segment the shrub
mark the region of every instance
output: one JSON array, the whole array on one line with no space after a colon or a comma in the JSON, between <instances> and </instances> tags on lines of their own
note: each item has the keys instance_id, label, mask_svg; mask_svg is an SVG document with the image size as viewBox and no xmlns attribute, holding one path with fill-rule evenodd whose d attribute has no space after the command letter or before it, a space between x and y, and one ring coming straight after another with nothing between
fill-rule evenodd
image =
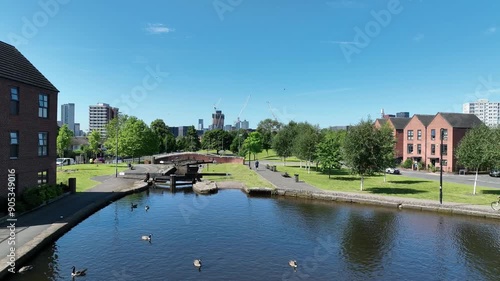
<instances>
[{"instance_id":1,"label":"shrub","mask_svg":"<svg viewBox=\"0 0 500 281\"><path fill-rule=\"evenodd\" d=\"M409 158L407 159L402 163L402 167L408 169L412 168L413 163L412 159Z\"/></svg>"},{"instance_id":2,"label":"shrub","mask_svg":"<svg viewBox=\"0 0 500 281\"><path fill-rule=\"evenodd\" d=\"M44 189L36 187L32 187L25 190L22 195L22 199L26 205L27 209L32 209L37 207L44 203L46 200Z\"/></svg>"}]
</instances>

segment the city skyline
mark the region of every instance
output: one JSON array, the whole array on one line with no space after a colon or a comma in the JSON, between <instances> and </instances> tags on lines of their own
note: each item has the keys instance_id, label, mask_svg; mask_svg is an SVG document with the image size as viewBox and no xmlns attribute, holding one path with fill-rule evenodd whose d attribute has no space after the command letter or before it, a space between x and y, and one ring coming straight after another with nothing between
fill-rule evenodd
<instances>
[{"instance_id":1,"label":"city skyline","mask_svg":"<svg viewBox=\"0 0 500 281\"><path fill-rule=\"evenodd\" d=\"M78 103L75 113L76 120L87 119L86 106L102 102L120 108L120 112L136 116L149 124L156 119L162 119L169 125L197 125L198 118L209 120L215 106L224 112L227 125L246 118L254 128L262 120L276 117L280 122L304 121L324 127L355 124L362 119L379 117L381 107L389 114L404 111L421 114L433 114L437 112L461 112L463 103L485 98L493 102L500 102L500 58L494 55L500 46L497 14L500 4L492 0L479 4L453 1L400 1L390 0L364 1L292 2L279 0L272 3L252 2L203 1L195 4L182 1L150 1L146 4L122 3L117 14L115 5L92 0L83 2L49 0L40 2L19 2L0 12L4 20L0 26L0 40L15 46L60 90L59 104ZM482 15L473 21L463 21L470 13ZM88 123L81 121L81 130L88 130ZM215 4L226 3L226 10Z\"/></svg>"}]
</instances>

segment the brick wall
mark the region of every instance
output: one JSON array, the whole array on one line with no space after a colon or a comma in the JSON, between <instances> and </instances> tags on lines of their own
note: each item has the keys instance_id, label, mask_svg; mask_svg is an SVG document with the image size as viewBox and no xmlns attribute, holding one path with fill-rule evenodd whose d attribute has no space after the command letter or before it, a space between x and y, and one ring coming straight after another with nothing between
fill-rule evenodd
<instances>
[{"instance_id":1,"label":"brick wall","mask_svg":"<svg viewBox=\"0 0 500 281\"><path fill-rule=\"evenodd\" d=\"M57 92L50 91L31 86L26 84L0 78L0 187L0 196L6 196L7 192L7 185L8 169L15 169L18 179L18 194L27 187L37 186L38 182L38 172L44 170L48 170L48 178L49 184L56 184L56 166L55 162L56 156L57 116ZM40 92L49 95L49 110L47 119L38 117L38 96ZM9 110L10 102L10 91L11 87L19 87L19 115L11 115ZM19 155L18 159L10 160L10 131L19 131ZM38 132L48 132L48 156L42 157L38 157Z\"/></svg>"},{"instance_id":2,"label":"brick wall","mask_svg":"<svg viewBox=\"0 0 500 281\"><path fill-rule=\"evenodd\" d=\"M224 163L243 164L244 160L242 157L222 156L214 155L210 155L195 153L176 153L174 154L170 154L163 156L156 156L154 163L159 165L160 161L182 161L186 160L201 161L209 162L214 160L220 164Z\"/></svg>"}]
</instances>

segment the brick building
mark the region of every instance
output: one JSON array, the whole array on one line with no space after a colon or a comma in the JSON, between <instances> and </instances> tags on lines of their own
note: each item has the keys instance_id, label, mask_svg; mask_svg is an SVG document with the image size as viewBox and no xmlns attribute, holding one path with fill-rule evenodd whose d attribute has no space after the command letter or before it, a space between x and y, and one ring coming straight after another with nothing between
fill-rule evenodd
<instances>
[{"instance_id":1,"label":"brick building","mask_svg":"<svg viewBox=\"0 0 500 281\"><path fill-rule=\"evenodd\" d=\"M387 118L380 118L375 121L375 128L379 128L387 124L393 129L393 136L394 134L396 145L395 143L394 154L395 160L398 164L403 160L404 156L403 151L404 153L404 129L410 120L410 118L389 117Z\"/></svg>"},{"instance_id":2,"label":"brick building","mask_svg":"<svg viewBox=\"0 0 500 281\"><path fill-rule=\"evenodd\" d=\"M465 135L467 131L474 127L478 126L483 123L475 114L449 113L438 113L429 124L427 130L427 144L429 148L426 154L427 162L425 163L439 167L440 165L439 161L440 155L440 144L441 128L443 131L443 171L448 172L453 172L458 170L455 152L456 148L461 140Z\"/></svg>"},{"instance_id":3,"label":"brick building","mask_svg":"<svg viewBox=\"0 0 500 281\"><path fill-rule=\"evenodd\" d=\"M410 158L414 161L421 162L425 162L428 148L427 145L427 129L429 125L432 121L436 115L429 115L415 114L410 120L406 126L404 130L403 155L403 159L405 160Z\"/></svg>"},{"instance_id":4,"label":"brick building","mask_svg":"<svg viewBox=\"0 0 500 281\"><path fill-rule=\"evenodd\" d=\"M29 62L15 47L0 41L0 158L0 178L3 182L0 196L6 198L8 191L7 181L13 177L16 185L15 191L19 195L26 187L35 187L41 184L56 184L56 163L57 107L58 90Z\"/></svg>"}]
</instances>

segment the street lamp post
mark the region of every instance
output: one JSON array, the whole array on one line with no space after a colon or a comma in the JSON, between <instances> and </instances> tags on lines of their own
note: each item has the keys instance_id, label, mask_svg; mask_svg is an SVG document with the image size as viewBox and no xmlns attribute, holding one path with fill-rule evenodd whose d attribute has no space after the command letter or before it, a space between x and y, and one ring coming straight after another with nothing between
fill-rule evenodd
<instances>
[{"instance_id":1,"label":"street lamp post","mask_svg":"<svg viewBox=\"0 0 500 281\"><path fill-rule=\"evenodd\" d=\"M118 163L118 133L119 128L118 123L119 119L118 118L118 113L117 111L116 124L116 149L115 166L115 177L119 176L118 175L118 167L117 169Z\"/></svg>"},{"instance_id":2,"label":"street lamp post","mask_svg":"<svg viewBox=\"0 0 500 281\"><path fill-rule=\"evenodd\" d=\"M440 130L440 183L439 196L440 204L442 204L443 194L442 186L443 168L443 134L444 130L442 127Z\"/></svg>"}]
</instances>

